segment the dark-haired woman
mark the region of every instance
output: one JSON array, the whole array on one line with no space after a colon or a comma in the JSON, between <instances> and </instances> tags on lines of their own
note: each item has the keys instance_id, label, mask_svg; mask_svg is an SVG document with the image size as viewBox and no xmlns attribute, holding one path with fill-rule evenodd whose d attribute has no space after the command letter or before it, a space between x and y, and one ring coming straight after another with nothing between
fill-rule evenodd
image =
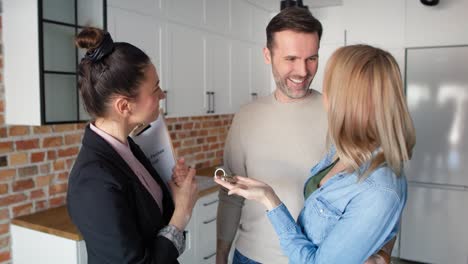
<instances>
[{"instance_id":1,"label":"dark-haired woman","mask_svg":"<svg viewBox=\"0 0 468 264\"><path fill-rule=\"evenodd\" d=\"M79 66L79 88L85 108L94 120L86 127L81 149L70 175L67 199L69 214L83 236L86 244L89 264L118 263L177 263L177 257L184 251L185 243L183 231L189 220L196 200L196 185L193 178L195 169L186 170L184 175L178 175L178 183L168 182L172 195L137 145L127 136L138 125L154 121L159 115L159 101L165 97L159 85L159 78L155 68L146 54L135 46L127 43L114 43L109 33L93 28L86 28L76 38L77 47L88 49Z\"/></svg>"}]
</instances>

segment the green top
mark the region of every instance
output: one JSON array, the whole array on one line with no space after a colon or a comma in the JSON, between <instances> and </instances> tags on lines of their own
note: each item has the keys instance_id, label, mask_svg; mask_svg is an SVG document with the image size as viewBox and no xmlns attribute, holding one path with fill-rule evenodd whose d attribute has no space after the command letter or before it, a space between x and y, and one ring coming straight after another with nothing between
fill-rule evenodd
<instances>
[{"instance_id":1,"label":"green top","mask_svg":"<svg viewBox=\"0 0 468 264\"><path fill-rule=\"evenodd\" d=\"M319 188L319 185L321 181L336 164L337 163L339 159L337 159L331 164L327 167L323 169L320 171L309 180L306 183L306 185L304 189L304 194L305 200L316 190Z\"/></svg>"}]
</instances>

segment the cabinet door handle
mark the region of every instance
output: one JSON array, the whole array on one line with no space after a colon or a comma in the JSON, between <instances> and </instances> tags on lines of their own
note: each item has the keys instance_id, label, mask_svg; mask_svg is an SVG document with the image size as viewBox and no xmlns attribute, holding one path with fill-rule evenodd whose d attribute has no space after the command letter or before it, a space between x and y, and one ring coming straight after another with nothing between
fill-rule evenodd
<instances>
[{"instance_id":1,"label":"cabinet door handle","mask_svg":"<svg viewBox=\"0 0 468 264\"><path fill-rule=\"evenodd\" d=\"M165 100L164 98L165 103L164 105L165 107L164 112L164 116L167 116L168 114L168 109L167 105L168 103L167 96L168 92L169 91L165 90L163 91L165 95Z\"/></svg>"},{"instance_id":2,"label":"cabinet door handle","mask_svg":"<svg viewBox=\"0 0 468 264\"><path fill-rule=\"evenodd\" d=\"M208 206L218 202L220 200L217 199L215 200L210 202L204 203L203 202L203 206Z\"/></svg>"},{"instance_id":3,"label":"cabinet door handle","mask_svg":"<svg viewBox=\"0 0 468 264\"><path fill-rule=\"evenodd\" d=\"M216 219L216 217L214 217L214 218L209 220L203 221L203 224L208 224L215 221Z\"/></svg>"},{"instance_id":4,"label":"cabinet door handle","mask_svg":"<svg viewBox=\"0 0 468 264\"><path fill-rule=\"evenodd\" d=\"M253 93L252 94L251 92L252 100L256 100L258 98L258 94L255 92Z\"/></svg>"},{"instance_id":5,"label":"cabinet door handle","mask_svg":"<svg viewBox=\"0 0 468 264\"><path fill-rule=\"evenodd\" d=\"M202 258L205 260L207 260L211 258L216 255L216 252L213 253L205 257Z\"/></svg>"},{"instance_id":6,"label":"cabinet door handle","mask_svg":"<svg viewBox=\"0 0 468 264\"><path fill-rule=\"evenodd\" d=\"M212 96L212 112L210 113L215 113L215 92L211 92Z\"/></svg>"},{"instance_id":7,"label":"cabinet door handle","mask_svg":"<svg viewBox=\"0 0 468 264\"><path fill-rule=\"evenodd\" d=\"M207 113L211 113L211 92L207 91L206 94L208 97L208 108Z\"/></svg>"}]
</instances>

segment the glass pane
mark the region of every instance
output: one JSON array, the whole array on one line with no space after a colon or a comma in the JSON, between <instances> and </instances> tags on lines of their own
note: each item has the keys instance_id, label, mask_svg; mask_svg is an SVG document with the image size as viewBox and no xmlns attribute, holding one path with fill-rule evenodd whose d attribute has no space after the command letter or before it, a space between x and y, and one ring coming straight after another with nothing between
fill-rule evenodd
<instances>
[{"instance_id":1,"label":"glass pane","mask_svg":"<svg viewBox=\"0 0 468 264\"><path fill-rule=\"evenodd\" d=\"M75 24L75 9L74 0L43 0L43 18L46 19L62 22L66 23Z\"/></svg>"},{"instance_id":2,"label":"glass pane","mask_svg":"<svg viewBox=\"0 0 468 264\"><path fill-rule=\"evenodd\" d=\"M44 70L74 72L76 71L75 48L74 40L75 32L75 28L47 23L43 23L44 35L43 34L44 64Z\"/></svg>"},{"instance_id":3,"label":"glass pane","mask_svg":"<svg viewBox=\"0 0 468 264\"><path fill-rule=\"evenodd\" d=\"M103 29L103 20L104 22L103 13L103 0L79 0L77 8L78 8L78 25L83 26L91 26Z\"/></svg>"},{"instance_id":4,"label":"glass pane","mask_svg":"<svg viewBox=\"0 0 468 264\"><path fill-rule=\"evenodd\" d=\"M73 121L77 121L77 97L76 76L74 75L45 74L44 77L45 88L44 86L45 100L46 122Z\"/></svg>"}]
</instances>

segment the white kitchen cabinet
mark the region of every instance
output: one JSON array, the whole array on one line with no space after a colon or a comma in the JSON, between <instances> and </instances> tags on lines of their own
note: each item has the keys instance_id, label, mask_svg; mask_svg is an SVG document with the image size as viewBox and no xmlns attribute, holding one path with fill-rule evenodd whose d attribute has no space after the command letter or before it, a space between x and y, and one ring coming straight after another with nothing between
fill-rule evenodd
<instances>
[{"instance_id":1,"label":"white kitchen cabinet","mask_svg":"<svg viewBox=\"0 0 468 264\"><path fill-rule=\"evenodd\" d=\"M229 55L229 41L222 37L212 34L208 34L206 40L207 84L207 91L213 93L206 96L210 97L208 103L208 110L210 113L221 114L229 113L233 112L230 98L229 73L230 66Z\"/></svg>"},{"instance_id":2,"label":"white kitchen cabinet","mask_svg":"<svg viewBox=\"0 0 468 264\"><path fill-rule=\"evenodd\" d=\"M167 84L167 78L166 73L167 69L166 60L166 54L162 52L166 47L166 23L153 17L154 16L140 14L135 11L127 10L110 6L108 9L108 30L111 34L115 42L128 42L144 51L148 55L155 66L160 79L160 85L162 90L166 90Z\"/></svg>"},{"instance_id":3,"label":"white kitchen cabinet","mask_svg":"<svg viewBox=\"0 0 468 264\"><path fill-rule=\"evenodd\" d=\"M251 40L253 33L253 6L245 1L241 0L230 0L230 7L231 11L230 20L231 31L232 35L238 39L245 40Z\"/></svg>"},{"instance_id":4,"label":"white kitchen cabinet","mask_svg":"<svg viewBox=\"0 0 468 264\"><path fill-rule=\"evenodd\" d=\"M165 2L165 0L134 0L130 1L126 0L107 0L107 6L121 9L126 10L145 15L158 15L162 14Z\"/></svg>"},{"instance_id":5,"label":"white kitchen cabinet","mask_svg":"<svg viewBox=\"0 0 468 264\"><path fill-rule=\"evenodd\" d=\"M203 25L204 15L204 0L168 0L167 3L167 17L172 20L182 23L186 25L190 25L195 27L199 27Z\"/></svg>"},{"instance_id":6,"label":"white kitchen cabinet","mask_svg":"<svg viewBox=\"0 0 468 264\"><path fill-rule=\"evenodd\" d=\"M229 8L229 0L204 0L206 9L205 13L204 26L208 29L214 31L218 33L225 33L229 31L229 19L230 15Z\"/></svg>"},{"instance_id":7,"label":"white kitchen cabinet","mask_svg":"<svg viewBox=\"0 0 468 264\"><path fill-rule=\"evenodd\" d=\"M77 84L76 66L79 62L80 54L74 44L74 36L78 33L79 26L86 25L102 28L106 27L104 19L106 15L106 8L103 1L97 1L81 0L75 5L68 1L48 0L38 1L32 0L2 1L3 7L2 19L3 23L3 31L5 91L5 118L7 124L16 125L38 125L77 122L87 120L80 115Z\"/></svg>"},{"instance_id":8,"label":"white kitchen cabinet","mask_svg":"<svg viewBox=\"0 0 468 264\"><path fill-rule=\"evenodd\" d=\"M184 254L179 257L179 262L182 264L208 264L215 263L216 251L216 221L218 201L218 192L214 192L199 199L193 211L192 217L189 224L186 229L187 242L187 248Z\"/></svg>"},{"instance_id":9,"label":"white kitchen cabinet","mask_svg":"<svg viewBox=\"0 0 468 264\"><path fill-rule=\"evenodd\" d=\"M251 76L252 72L251 55L251 48L249 44L241 41L232 41L230 49L230 62L231 60L230 78L231 100L233 109L238 109L244 104L252 100L251 90Z\"/></svg>"},{"instance_id":10,"label":"white kitchen cabinet","mask_svg":"<svg viewBox=\"0 0 468 264\"><path fill-rule=\"evenodd\" d=\"M65 263L70 264L87 264L87 254L85 244L83 240L74 240L46 233L38 231L28 228L12 224L10 229L12 240L12 259L15 264L48 263L46 264L61 264Z\"/></svg>"},{"instance_id":11,"label":"white kitchen cabinet","mask_svg":"<svg viewBox=\"0 0 468 264\"><path fill-rule=\"evenodd\" d=\"M206 37L201 31L177 24L169 23L168 28L169 44L168 51L169 57L168 66L168 80L167 109L169 116L179 116L202 115L206 114L208 107L208 98L206 94L206 87L207 83L206 76L206 62L205 58L206 50Z\"/></svg>"},{"instance_id":12,"label":"white kitchen cabinet","mask_svg":"<svg viewBox=\"0 0 468 264\"><path fill-rule=\"evenodd\" d=\"M251 76L251 100L255 100L256 98L266 96L270 94L273 90L272 81L274 84L273 78L271 74L271 65L265 63L263 52L263 46L259 45L253 45L251 48L251 54L250 58L252 67Z\"/></svg>"},{"instance_id":13,"label":"white kitchen cabinet","mask_svg":"<svg viewBox=\"0 0 468 264\"><path fill-rule=\"evenodd\" d=\"M466 228L466 220L468 217L468 210L466 206L468 202L468 191L461 188L441 188L435 185L410 182L408 190L408 198L406 208L403 215L402 222L400 252L400 258L428 263L442 263L465 264L468 260L468 229Z\"/></svg>"}]
</instances>

